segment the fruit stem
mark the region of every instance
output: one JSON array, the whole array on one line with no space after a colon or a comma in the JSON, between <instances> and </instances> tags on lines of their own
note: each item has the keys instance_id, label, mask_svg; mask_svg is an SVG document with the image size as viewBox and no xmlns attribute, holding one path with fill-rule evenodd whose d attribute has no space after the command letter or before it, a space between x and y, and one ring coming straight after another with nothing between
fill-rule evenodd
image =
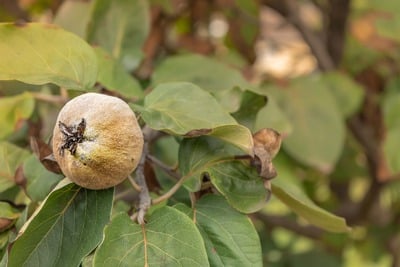
<instances>
[{"instance_id":1,"label":"fruit stem","mask_svg":"<svg viewBox=\"0 0 400 267\"><path fill-rule=\"evenodd\" d=\"M137 192L141 192L142 188L139 186L131 175L129 175L128 178L129 181L132 186Z\"/></svg>"},{"instance_id":2,"label":"fruit stem","mask_svg":"<svg viewBox=\"0 0 400 267\"><path fill-rule=\"evenodd\" d=\"M182 176L179 181L167 192L159 197L153 200L152 203L154 205L158 204L168 199L174 194L175 194L180 187L181 187L185 180L186 180L187 176Z\"/></svg>"}]
</instances>

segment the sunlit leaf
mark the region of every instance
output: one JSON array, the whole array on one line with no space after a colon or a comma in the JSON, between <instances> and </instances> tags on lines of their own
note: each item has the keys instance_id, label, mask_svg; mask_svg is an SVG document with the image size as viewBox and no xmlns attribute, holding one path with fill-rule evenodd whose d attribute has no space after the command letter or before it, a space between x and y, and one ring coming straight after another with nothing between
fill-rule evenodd
<instances>
[{"instance_id":1,"label":"sunlit leaf","mask_svg":"<svg viewBox=\"0 0 400 267\"><path fill-rule=\"evenodd\" d=\"M117 92L118 93L125 97L137 99L138 98L142 98L144 94L137 80L127 73L126 71L120 63L111 57L106 51L99 47L95 48L95 50L99 64L99 69L98 82L105 86L108 90Z\"/></svg>"},{"instance_id":2,"label":"sunlit leaf","mask_svg":"<svg viewBox=\"0 0 400 267\"><path fill-rule=\"evenodd\" d=\"M262 258L260 242L256 231L253 225L247 216L231 208L221 196L213 195L206 195L196 202L195 208L191 209L183 204L178 204L175 207L185 213L195 221L199 229L204 241L209 261L211 266L262 266Z\"/></svg>"},{"instance_id":3,"label":"sunlit leaf","mask_svg":"<svg viewBox=\"0 0 400 267\"><path fill-rule=\"evenodd\" d=\"M244 89L251 87L247 81L242 76L239 71L224 64L214 59L194 54L189 54L185 55L180 55L168 58L157 67L153 75L153 84L156 85L166 82L190 82L208 91L213 94L226 110L230 112L236 111L240 107L241 91L236 88L237 87Z\"/></svg>"},{"instance_id":4,"label":"sunlit leaf","mask_svg":"<svg viewBox=\"0 0 400 267\"><path fill-rule=\"evenodd\" d=\"M148 4L146 0L137 0L133 1L127 0L117 0L113 1L103 0L97 0L93 2L92 12L87 33L87 39L91 44L98 45L105 49L115 59L119 60L126 69L130 71L137 67L142 58L142 47L147 37L150 27L150 14Z\"/></svg>"},{"instance_id":5,"label":"sunlit leaf","mask_svg":"<svg viewBox=\"0 0 400 267\"><path fill-rule=\"evenodd\" d=\"M32 266L78 266L84 257L92 251L102 239L102 232L105 225L108 221L110 217L113 197L113 189L99 190L88 190L71 183L52 192L48 197L34 216L26 224L23 231L14 243L9 256L9 267Z\"/></svg>"},{"instance_id":6,"label":"sunlit leaf","mask_svg":"<svg viewBox=\"0 0 400 267\"><path fill-rule=\"evenodd\" d=\"M5 202L0 202L0 218L13 219L15 219L19 217L20 212L16 209L12 207L9 203Z\"/></svg>"},{"instance_id":7,"label":"sunlit leaf","mask_svg":"<svg viewBox=\"0 0 400 267\"><path fill-rule=\"evenodd\" d=\"M193 84L184 82L178 82L174 83L164 83L159 85L149 94L144 98L144 107L136 105L131 106L140 112L143 119L151 128L168 132L177 135L184 135L189 137L193 137L203 135L211 135L237 146L247 153L252 155L252 140L250 131L245 127L238 125L234 118L227 113L210 94Z\"/></svg>"},{"instance_id":8,"label":"sunlit leaf","mask_svg":"<svg viewBox=\"0 0 400 267\"><path fill-rule=\"evenodd\" d=\"M29 152L14 145L6 142L0 142L0 193L10 188L15 185L14 176L15 172L17 169L29 155Z\"/></svg>"},{"instance_id":9,"label":"sunlit leaf","mask_svg":"<svg viewBox=\"0 0 400 267\"><path fill-rule=\"evenodd\" d=\"M241 125L227 125L225 126L221 126L214 129L207 135L209 135L217 138L234 145L241 149L243 151L250 155L253 155L253 140L252 135L249 129Z\"/></svg>"},{"instance_id":10,"label":"sunlit leaf","mask_svg":"<svg viewBox=\"0 0 400 267\"><path fill-rule=\"evenodd\" d=\"M132 221L126 213L122 213L113 218L111 222L105 229L105 236L103 242L96 252L94 260L94 266L98 267L105 266L180 266L209 266L202 238L194 223L184 214L173 208L165 206L155 210L149 217L146 224L140 225Z\"/></svg>"},{"instance_id":11,"label":"sunlit leaf","mask_svg":"<svg viewBox=\"0 0 400 267\"><path fill-rule=\"evenodd\" d=\"M90 89L96 81L97 75L97 60L92 48L83 40L77 36L54 25L34 23L22 24L1 23L0 26L0 51L1 55L0 66L0 80L18 80L23 82L37 85L39 84L52 83L68 89Z\"/></svg>"},{"instance_id":12,"label":"sunlit leaf","mask_svg":"<svg viewBox=\"0 0 400 267\"><path fill-rule=\"evenodd\" d=\"M164 83L159 85L149 94L144 98L144 107L135 106L141 113L142 117L149 126L154 129L161 130L180 135L184 135L193 130L200 130L204 129L209 130L220 126L236 124L236 122L218 103L210 94L193 84L185 82L176 82L174 83Z\"/></svg>"},{"instance_id":13,"label":"sunlit leaf","mask_svg":"<svg viewBox=\"0 0 400 267\"><path fill-rule=\"evenodd\" d=\"M34 105L35 103L33 98L31 94L27 93L24 93L16 96L6 97L0 98L0 139L6 137L13 132L15 128L17 123L24 119L26 119L30 117L34 109Z\"/></svg>"}]
</instances>

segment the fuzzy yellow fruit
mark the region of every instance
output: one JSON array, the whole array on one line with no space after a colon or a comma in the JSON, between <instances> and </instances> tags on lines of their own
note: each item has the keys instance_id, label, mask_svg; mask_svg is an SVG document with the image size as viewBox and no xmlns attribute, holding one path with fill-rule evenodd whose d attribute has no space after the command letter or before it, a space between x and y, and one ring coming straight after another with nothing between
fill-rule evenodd
<instances>
[{"instance_id":1,"label":"fuzzy yellow fruit","mask_svg":"<svg viewBox=\"0 0 400 267\"><path fill-rule=\"evenodd\" d=\"M91 189L102 189L114 186L122 182L138 165L143 150L143 135L134 113L126 103L119 98L96 93L86 93L70 100L60 111L53 133L53 154L61 169L68 178L80 186Z\"/></svg>"}]
</instances>

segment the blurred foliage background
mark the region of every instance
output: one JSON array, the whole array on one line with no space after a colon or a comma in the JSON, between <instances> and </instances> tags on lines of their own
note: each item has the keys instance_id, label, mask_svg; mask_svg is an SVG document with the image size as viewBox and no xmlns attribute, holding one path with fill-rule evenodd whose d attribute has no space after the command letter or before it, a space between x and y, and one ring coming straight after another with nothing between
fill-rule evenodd
<instances>
[{"instance_id":1,"label":"blurred foliage background","mask_svg":"<svg viewBox=\"0 0 400 267\"><path fill-rule=\"evenodd\" d=\"M164 80L163 71L179 66L184 69L188 63L202 71L202 60L194 56L169 58L154 74L155 66L168 55L195 53L218 59L240 70L247 81L256 86L253 90L268 95L268 104L264 107L263 98L254 93L248 93L241 99L235 98L233 94L217 96L226 100L226 107L235 114L237 120L254 131L266 125L279 131L284 135L283 147L275 162L278 173L277 183L295 190L304 190L309 198L325 209L345 218L353 230L345 234L328 233L305 222L273 197L262 212L252 215L262 242L265 266L400 266L400 176L400 115L400 36L400 2L392 0L156 0L150 0L149 29L138 22L136 36L139 42L145 39L143 50L131 52L141 57L142 61L122 60L124 66L144 85ZM86 28L90 1L36 0L0 0L0 21L37 21L55 23L94 42L104 43L101 32L91 32L90 25ZM17 127L27 127L37 135L47 136L52 124L43 123L40 129L22 123ZM104 31L112 32L115 25L104 17ZM240 102L253 103L254 110L239 110ZM0 89L0 96L12 94L2 82ZM222 74L216 71L212 79L215 85ZM148 16L132 11L135 17ZM232 83L237 82L236 77L232 77Z\"/></svg>"}]
</instances>

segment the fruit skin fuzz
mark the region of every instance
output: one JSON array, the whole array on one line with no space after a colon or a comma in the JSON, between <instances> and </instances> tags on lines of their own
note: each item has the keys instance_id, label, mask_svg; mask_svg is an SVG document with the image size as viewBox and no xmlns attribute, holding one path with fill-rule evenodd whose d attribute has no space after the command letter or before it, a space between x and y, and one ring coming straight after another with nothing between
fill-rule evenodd
<instances>
[{"instance_id":1,"label":"fruit skin fuzz","mask_svg":"<svg viewBox=\"0 0 400 267\"><path fill-rule=\"evenodd\" d=\"M53 154L61 169L68 178L80 186L90 189L105 189L121 183L138 165L143 149L143 134L134 114L128 104L116 97L95 93L87 93L74 98L65 104L59 113L53 132Z\"/></svg>"}]
</instances>

